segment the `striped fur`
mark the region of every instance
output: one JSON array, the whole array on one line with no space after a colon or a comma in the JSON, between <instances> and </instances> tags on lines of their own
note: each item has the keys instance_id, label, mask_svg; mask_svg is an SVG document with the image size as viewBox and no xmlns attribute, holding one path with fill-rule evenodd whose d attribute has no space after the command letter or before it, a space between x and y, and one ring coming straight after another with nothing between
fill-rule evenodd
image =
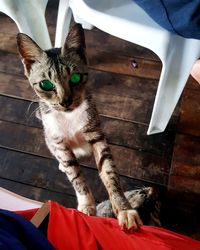
<instances>
[{"instance_id":1,"label":"striped fur","mask_svg":"<svg viewBox=\"0 0 200 250\"><path fill-rule=\"evenodd\" d=\"M159 199L158 194L155 188L149 187L144 187L142 188L133 190L125 192L125 196L128 200L131 205L132 208L137 209L139 213L141 218L146 225L157 226L161 226L160 217L160 211L161 203ZM111 204L109 200L106 200L97 205L97 216L114 218L116 216L113 212Z\"/></svg>"},{"instance_id":2,"label":"striped fur","mask_svg":"<svg viewBox=\"0 0 200 250\"><path fill-rule=\"evenodd\" d=\"M113 210L118 218L120 225L125 228L138 228L142 223L136 210L133 209L128 201L125 197L121 187L118 173L110 150L100 126L99 116L91 96L87 91L86 85L88 72L85 53L84 33L80 25L75 25L71 30L67 38L63 48L44 51L31 39L26 34L18 34L17 41L20 54L24 65L25 73L32 87L40 99L40 111L38 115L42 121L44 129L46 143L49 149L59 162L59 169L65 173L75 189L78 201L78 209L83 212L89 215L94 215L96 212L95 202L92 194L82 174L78 161L80 157L93 153L96 161L100 176L108 192ZM78 72L82 75L81 83L75 86L70 85L70 75L74 72ZM54 85L54 89L50 91L44 91L39 83L44 80L50 80Z\"/></svg>"}]
</instances>

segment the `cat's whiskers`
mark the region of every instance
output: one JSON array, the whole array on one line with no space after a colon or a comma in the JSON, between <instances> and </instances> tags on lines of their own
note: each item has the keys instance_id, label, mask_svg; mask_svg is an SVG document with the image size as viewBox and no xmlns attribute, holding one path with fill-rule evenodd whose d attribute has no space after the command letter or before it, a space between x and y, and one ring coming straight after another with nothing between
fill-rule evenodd
<instances>
[{"instance_id":1,"label":"cat's whiskers","mask_svg":"<svg viewBox=\"0 0 200 250\"><path fill-rule=\"evenodd\" d=\"M28 106L28 107L25 113L25 117L29 119L32 117L33 113L37 112L36 111L36 109L38 109L38 107L34 110L32 111L30 115L29 114L31 108L33 104L38 103L38 96L35 94L33 97L33 101L31 101L29 105Z\"/></svg>"},{"instance_id":2,"label":"cat's whiskers","mask_svg":"<svg viewBox=\"0 0 200 250\"><path fill-rule=\"evenodd\" d=\"M33 115L39 110L40 110L40 107L39 106L37 107L33 110L29 116L29 119L32 118Z\"/></svg>"}]
</instances>

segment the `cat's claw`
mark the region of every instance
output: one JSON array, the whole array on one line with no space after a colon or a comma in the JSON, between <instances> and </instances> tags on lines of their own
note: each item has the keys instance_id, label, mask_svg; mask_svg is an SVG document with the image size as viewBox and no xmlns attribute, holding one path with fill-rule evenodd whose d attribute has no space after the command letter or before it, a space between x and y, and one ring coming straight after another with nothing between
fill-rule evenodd
<instances>
[{"instance_id":1,"label":"cat's claw","mask_svg":"<svg viewBox=\"0 0 200 250\"><path fill-rule=\"evenodd\" d=\"M92 205L79 205L78 208L79 211L87 215L91 216L95 216L96 214L96 206Z\"/></svg>"},{"instance_id":2,"label":"cat's claw","mask_svg":"<svg viewBox=\"0 0 200 250\"><path fill-rule=\"evenodd\" d=\"M144 225L143 224L137 211L133 209L129 210L123 210L119 211L117 216L119 225L123 230L131 230L129 229L137 230L140 226Z\"/></svg>"},{"instance_id":3,"label":"cat's claw","mask_svg":"<svg viewBox=\"0 0 200 250\"><path fill-rule=\"evenodd\" d=\"M61 164L59 164L59 170L63 172L64 173L66 173L66 167Z\"/></svg>"}]
</instances>

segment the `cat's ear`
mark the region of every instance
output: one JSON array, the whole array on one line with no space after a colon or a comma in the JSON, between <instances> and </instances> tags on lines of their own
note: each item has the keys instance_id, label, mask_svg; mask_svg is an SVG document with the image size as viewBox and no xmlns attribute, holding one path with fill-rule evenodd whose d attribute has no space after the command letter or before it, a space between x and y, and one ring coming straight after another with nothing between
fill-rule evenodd
<instances>
[{"instance_id":1,"label":"cat's ear","mask_svg":"<svg viewBox=\"0 0 200 250\"><path fill-rule=\"evenodd\" d=\"M33 63L37 61L40 61L43 56L44 56L45 52L27 35L22 33L19 33L17 36L17 43L19 54L21 55L22 61L28 73L29 73Z\"/></svg>"},{"instance_id":2,"label":"cat's ear","mask_svg":"<svg viewBox=\"0 0 200 250\"><path fill-rule=\"evenodd\" d=\"M80 52L80 51L84 52L86 46L85 45L85 38L83 29L81 25L79 24L75 24L70 30L65 42L64 46L62 48L62 55L65 55L68 51L72 49L76 50Z\"/></svg>"}]
</instances>

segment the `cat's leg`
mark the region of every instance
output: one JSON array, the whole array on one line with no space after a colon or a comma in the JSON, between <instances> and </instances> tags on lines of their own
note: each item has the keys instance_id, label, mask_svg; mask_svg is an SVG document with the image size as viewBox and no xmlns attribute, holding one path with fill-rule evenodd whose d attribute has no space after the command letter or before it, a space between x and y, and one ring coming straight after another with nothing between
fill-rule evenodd
<instances>
[{"instance_id":1,"label":"cat's leg","mask_svg":"<svg viewBox=\"0 0 200 250\"><path fill-rule=\"evenodd\" d=\"M75 190L78 202L78 206L77 209L82 212L88 215L95 215L96 213L96 208L94 199L92 194L89 188L86 183L84 178L81 173L80 168L74 161L70 163L71 160L70 159L67 165L62 163L59 164L59 169L66 174L69 180L72 184Z\"/></svg>"},{"instance_id":2,"label":"cat's leg","mask_svg":"<svg viewBox=\"0 0 200 250\"><path fill-rule=\"evenodd\" d=\"M75 157L75 156L72 151L69 150L62 142L62 140L58 141L60 140L54 138L54 140L51 139L51 145L49 142L46 137L47 142L48 141L47 145L48 145L50 150L54 155L59 162L59 169L66 174L69 180L72 184L75 190L78 202L78 206L77 209L82 212L88 215L95 215L96 213L96 208L95 201L90 189L87 184L84 177L83 176L78 162Z\"/></svg>"},{"instance_id":3,"label":"cat's leg","mask_svg":"<svg viewBox=\"0 0 200 250\"><path fill-rule=\"evenodd\" d=\"M139 216L137 211L133 209L128 201L124 195L120 184L120 180L118 172L113 160L112 153L111 155L110 149L101 131L95 132L90 132L88 131L84 133L86 139L92 146L96 162L101 178L108 192L112 207L115 214L118 219L119 225L123 228L129 229L132 228L136 229L143 224Z\"/></svg>"}]
</instances>

